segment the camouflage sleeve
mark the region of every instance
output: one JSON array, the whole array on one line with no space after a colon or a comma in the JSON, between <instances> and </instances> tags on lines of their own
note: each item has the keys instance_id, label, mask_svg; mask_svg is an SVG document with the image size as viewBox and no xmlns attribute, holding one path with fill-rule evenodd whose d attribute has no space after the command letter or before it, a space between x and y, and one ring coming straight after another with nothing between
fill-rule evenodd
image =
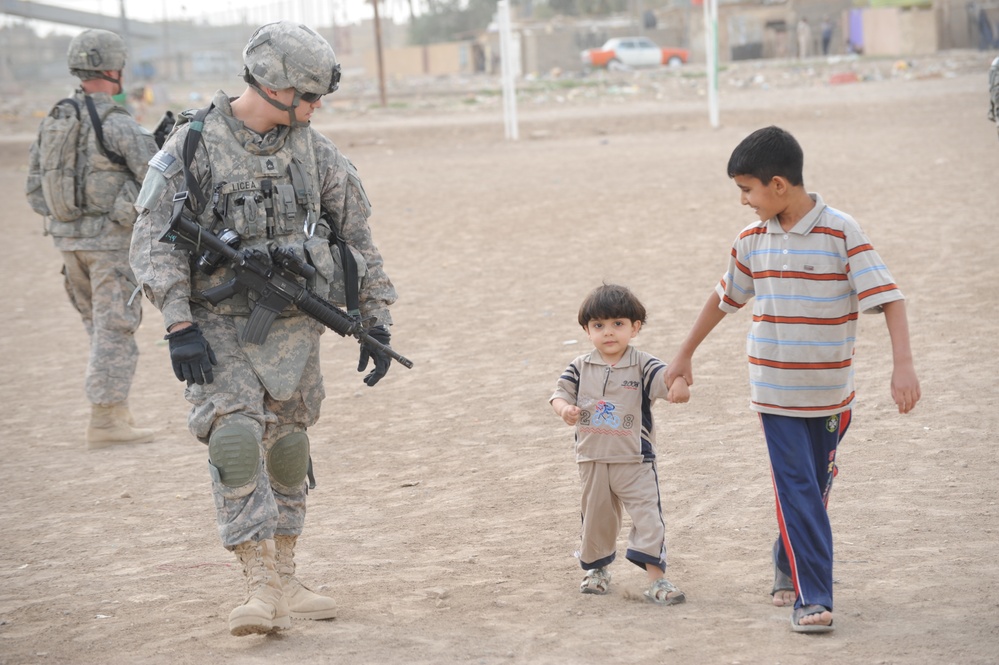
<instances>
[{"instance_id":1,"label":"camouflage sleeve","mask_svg":"<svg viewBox=\"0 0 999 665\"><path fill-rule=\"evenodd\" d=\"M149 161L157 151L155 140L151 132L139 124L128 114L115 112L108 115L103 124L103 130L106 147L125 158L129 169L134 175L137 181L141 182L146 175Z\"/></svg>"},{"instance_id":2,"label":"camouflage sleeve","mask_svg":"<svg viewBox=\"0 0 999 665\"><path fill-rule=\"evenodd\" d=\"M42 190L42 176L40 163L39 141L37 137L30 147L29 154L28 174L25 186L25 193L29 204L36 213L45 216L49 214L48 208Z\"/></svg>"},{"instance_id":3,"label":"camouflage sleeve","mask_svg":"<svg viewBox=\"0 0 999 665\"><path fill-rule=\"evenodd\" d=\"M347 243L359 251L367 263L367 273L362 282L359 295L359 304L362 317L365 321L374 319L376 325L391 325L392 321L389 308L397 299L395 288L384 270L383 259L373 240L368 218L371 213L371 207L355 167L330 141L317 132L315 141L318 167L320 171L321 201L323 209L328 211Z\"/></svg>"},{"instance_id":4,"label":"camouflage sleeve","mask_svg":"<svg viewBox=\"0 0 999 665\"><path fill-rule=\"evenodd\" d=\"M136 202L139 215L134 225L130 250L130 263L137 280L142 286L144 294L162 313L167 328L178 322L192 320L190 305L191 286L189 257L186 252L174 250L171 244L158 242L172 220L174 195L183 184L184 178L180 154L187 131L186 126L174 134L161 151L152 156ZM197 176L202 176L198 164L208 162L202 148L191 167Z\"/></svg>"}]
</instances>

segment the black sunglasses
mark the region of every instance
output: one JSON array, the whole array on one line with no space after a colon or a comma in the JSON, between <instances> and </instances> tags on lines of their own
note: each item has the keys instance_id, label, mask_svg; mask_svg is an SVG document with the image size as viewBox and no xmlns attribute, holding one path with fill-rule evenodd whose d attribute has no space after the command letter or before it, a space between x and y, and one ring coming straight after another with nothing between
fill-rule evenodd
<instances>
[{"instance_id":1,"label":"black sunglasses","mask_svg":"<svg viewBox=\"0 0 999 665\"><path fill-rule=\"evenodd\" d=\"M331 76L330 84L326 92L322 93L314 93L297 91L299 98L307 103L316 103L323 95L337 91L341 76L341 67L338 62L334 67Z\"/></svg>"}]
</instances>

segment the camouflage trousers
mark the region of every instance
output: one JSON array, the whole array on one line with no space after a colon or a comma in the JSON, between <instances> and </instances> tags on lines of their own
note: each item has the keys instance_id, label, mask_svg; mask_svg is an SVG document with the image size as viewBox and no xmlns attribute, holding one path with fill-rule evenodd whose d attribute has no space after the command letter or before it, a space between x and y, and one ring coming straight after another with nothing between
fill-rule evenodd
<instances>
[{"instance_id":1,"label":"camouflage trousers","mask_svg":"<svg viewBox=\"0 0 999 665\"><path fill-rule=\"evenodd\" d=\"M127 399L135 372L139 353L133 336L141 321L141 298L139 294L128 304L136 285L129 263L127 248L115 250L62 251L65 287L71 303L81 316L90 340L90 349L85 381L85 394L91 403L104 405L120 403Z\"/></svg>"},{"instance_id":2,"label":"camouflage trousers","mask_svg":"<svg viewBox=\"0 0 999 665\"><path fill-rule=\"evenodd\" d=\"M195 318L217 357L213 384L188 386L185 396L193 406L189 419L189 429L202 443L207 443L213 431L225 425L239 424L253 433L259 445L262 468L252 488L231 488L220 482L217 471L213 475L212 485L219 535L223 545L229 549L249 540L271 539L276 535L300 535L304 527L307 489L305 480L297 488L277 487L270 480L266 463L268 452L281 437L305 430L318 420L321 403L325 397L319 354L320 330L315 323L303 317L294 320L278 319L263 345L245 349L238 338L247 317L213 315L194 307ZM268 387L277 373L283 373L276 396ZM297 356L289 361L288 353Z\"/></svg>"}]
</instances>

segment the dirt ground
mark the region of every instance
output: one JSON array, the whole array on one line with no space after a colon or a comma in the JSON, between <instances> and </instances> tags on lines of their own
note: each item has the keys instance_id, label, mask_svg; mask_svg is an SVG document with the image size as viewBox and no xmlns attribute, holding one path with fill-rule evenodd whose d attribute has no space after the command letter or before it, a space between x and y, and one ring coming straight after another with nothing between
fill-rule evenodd
<instances>
[{"instance_id":1,"label":"dirt ground","mask_svg":"<svg viewBox=\"0 0 999 665\"><path fill-rule=\"evenodd\" d=\"M999 257L993 237L999 211L999 142L986 117L988 52L928 57L903 70L890 61L867 63L859 82L830 86L829 77L855 65L748 64L726 70L721 91L721 128L709 127L701 80L673 73L654 80L624 73L597 88L540 88L522 98L519 142L505 141L498 101L454 94L454 104L413 103L384 110L331 109L320 125L357 164L374 207L373 232L399 293L392 344L416 363L411 371L397 365L375 389L366 388L356 372L356 344L327 334L322 364L329 398L311 435L317 480L298 557L301 578L338 598L339 616L331 622L299 622L276 636L231 637L225 619L245 593L239 566L217 541L205 449L186 432L187 405L170 368L160 314L147 303L138 339L142 354L131 400L139 424L157 429L156 443L88 452L82 439L89 407L82 392L87 338L61 287L59 255L22 196L28 144L37 121L9 123L0 144L0 193L4 201L0 304L0 429L0 664L437 663L721 663L985 664L999 661L999 605L996 348ZM744 351L745 313L728 318L698 350L691 403L656 406L671 580L687 592L687 604L663 609L638 601L645 574L619 557L611 594L601 598L578 593L578 481L569 430L546 404L560 371L587 346L574 317L583 294L605 279L630 285L652 314L637 342L668 361L722 270L732 238L753 216L724 172L729 152L747 133L769 123L786 127L804 144L806 186L860 220L906 294L923 400L912 414L899 417L889 395L890 345L882 316L863 317L857 351L858 399L830 508L835 539L836 631L827 637L792 634L786 610L771 606L769 546L777 529L764 442L748 405Z\"/></svg>"}]
</instances>

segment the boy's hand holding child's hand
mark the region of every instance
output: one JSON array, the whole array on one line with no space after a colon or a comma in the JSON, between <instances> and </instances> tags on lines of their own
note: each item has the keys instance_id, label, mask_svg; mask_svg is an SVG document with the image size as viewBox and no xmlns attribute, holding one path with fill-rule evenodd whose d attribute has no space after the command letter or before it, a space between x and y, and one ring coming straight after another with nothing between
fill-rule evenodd
<instances>
[{"instance_id":1,"label":"boy's hand holding child's hand","mask_svg":"<svg viewBox=\"0 0 999 665\"><path fill-rule=\"evenodd\" d=\"M685 403L689 401L690 397L690 391L687 383L683 376L678 376L674 378L667 395L667 401L670 403ZM668 376L664 378L668 379Z\"/></svg>"}]
</instances>

